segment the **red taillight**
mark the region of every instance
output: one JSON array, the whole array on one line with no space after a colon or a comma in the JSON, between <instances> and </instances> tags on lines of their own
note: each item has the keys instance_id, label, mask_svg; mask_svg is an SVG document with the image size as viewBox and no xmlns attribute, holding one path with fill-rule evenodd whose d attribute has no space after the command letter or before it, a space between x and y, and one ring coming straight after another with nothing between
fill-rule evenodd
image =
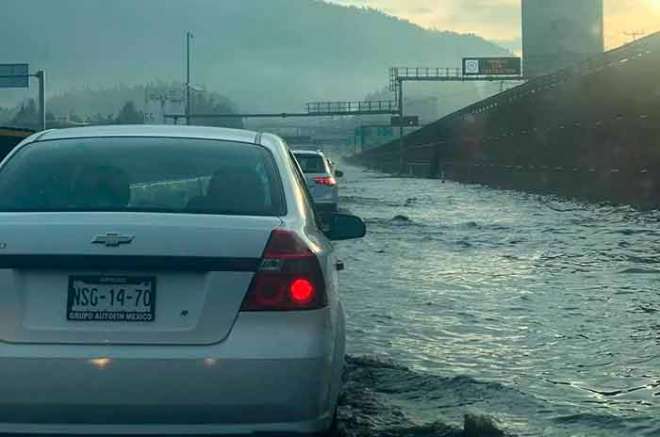
<instances>
[{"instance_id":1,"label":"red taillight","mask_svg":"<svg viewBox=\"0 0 660 437\"><path fill-rule=\"evenodd\" d=\"M273 231L265 250L260 268L253 280L242 306L242 311L282 311L318 309L326 306L327 302L325 291L325 283L318 259L300 237L294 232L279 229Z\"/></svg>"},{"instance_id":2,"label":"red taillight","mask_svg":"<svg viewBox=\"0 0 660 437\"><path fill-rule=\"evenodd\" d=\"M293 301L300 304L306 304L313 300L315 292L315 288L312 282L306 278L299 278L294 280L291 284L289 288L290 296Z\"/></svg>"},{"instance_id":3,"label":"red taillight","mask_svg":"<svg viewBox=\"0 0 660 437\"><path fill-rule=\"evenodd\" d=\"M336 185L336 181L334 177L328 176L321 176L317 177L312 178L316 184L328 186L334 186Z\"/></svg>"},{"instance_id":4,"label":"red taillight","mask_svg":"<svg viewBox=\"0 0 660 437\"><path fill-rule=\"evenodd\" d=\"M314 255L304 242L293 232L280 229L277 229L272 232L268 243L264 251L263 258L266 259L301 259L314 256Z\"/></svg>"}]
</instances>

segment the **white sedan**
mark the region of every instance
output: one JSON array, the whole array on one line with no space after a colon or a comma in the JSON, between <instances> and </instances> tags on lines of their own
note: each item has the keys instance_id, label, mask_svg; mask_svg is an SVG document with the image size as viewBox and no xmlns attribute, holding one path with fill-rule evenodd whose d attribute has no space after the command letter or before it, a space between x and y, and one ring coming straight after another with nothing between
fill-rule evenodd
<instances>
[{"instance_id":1,"label":"white sedan","mask_svg":"<svg viewBox=\"0 0 660 437\"><path fill-rule=\"evenodd\" d=\"M293 153L306 179L307 185L316 208L320 213L337 212L339 196L336 178L343 176L342 172L336 170L331 166L330 162L322 152L318 151L296 150Z\"/></svg>"},{"instance_id":2,"label":"white sedan","mask_svg":"<svg viewBox=\"0 0 660 437\"><path fill-rule=\"evenodd\" d=\"M136 126L69 129L39 133L23 141L0 165L0 370L0 433L99 434L205 434L279 432L287 434L324 432L331 427L338 399L344 355L344 316L337 289L337 271L344 267L335 257L330 239L360 238L366 229L358 217L336 214L321 231L303 185L305 180L286 145L276 136L245 131L212 128Z\"/></svg>"}]
</instances>

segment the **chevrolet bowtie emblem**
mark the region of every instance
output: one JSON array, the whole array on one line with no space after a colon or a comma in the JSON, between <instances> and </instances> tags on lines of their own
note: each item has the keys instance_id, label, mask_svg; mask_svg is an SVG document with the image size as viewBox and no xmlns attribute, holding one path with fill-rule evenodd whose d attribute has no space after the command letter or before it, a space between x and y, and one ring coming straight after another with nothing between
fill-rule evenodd
<instances>
[{"instance_id":1,"label":"chevrolet bowtie emblem","mask_svg":"<svg viewBox=\"0 0 660 437\"><path fill-rule=\"evenodd\" d=\"M130 244L134 240L134 236L128 235L121 235L117 233L108 233L104 235L98 235L92 240L92 244L101 244L107 247L117 247L124 244Z\"/></svg>"}]
</instances>

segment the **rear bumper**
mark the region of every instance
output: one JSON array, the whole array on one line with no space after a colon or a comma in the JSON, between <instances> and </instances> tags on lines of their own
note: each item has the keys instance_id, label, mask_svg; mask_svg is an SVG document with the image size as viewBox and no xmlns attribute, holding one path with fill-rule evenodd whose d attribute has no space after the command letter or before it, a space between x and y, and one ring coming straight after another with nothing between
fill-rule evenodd
<instances>
[{"instance_id":1,"label":"rear bumper","mask_svg":"<svg viewBox=\"0 0 660 437\"><path fill-rule=\"evenodd\" d=\"M339 199L337 187L329 187L318 190L313 191L312 194L313 201L315 205L333 205L336 207Z\"/></svg>"},{"instance_id":2,"label":"rear bumper","mask_svg":"<svg viewBox=\"0 0 660 437\"><path fill-rule=\"evenodd\" d=\"M316 335L317 345L306 350L294 347L287 350L284 342L293 340L288 332L271 333L270 345L255 350L256 339L252 337L251 348L245 342L254 333L242 319L269 316L265 314L241 314L231 337L221 344L207 347L177 347L30 346L0 345L0 433L94 434L247 434L263 432L308 433L323 431L330 425L336 401L338 378L340 367L333 342ZM309 319L292 323L317 325L311 313L295 316ZM308 339L304 333L298 335L304 348Z\"/></svg>"}]
</instances>

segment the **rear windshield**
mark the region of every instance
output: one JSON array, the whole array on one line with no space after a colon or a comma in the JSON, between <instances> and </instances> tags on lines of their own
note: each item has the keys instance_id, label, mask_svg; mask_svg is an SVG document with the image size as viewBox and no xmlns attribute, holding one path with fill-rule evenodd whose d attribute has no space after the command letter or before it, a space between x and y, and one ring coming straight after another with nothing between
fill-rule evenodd
<instances>
[{"instance_id":1,"label":"rear windshield","mask_svg":"<svg viewBox=\"0 0 660 437\"><path fill-rule=\"evenodd\" d=\"M270 216L285 215L282 185L270 152L258 145L210 140L167 138L88 138L38 142L22 147L0 170L0 211L122 211Z\"/></svg>"},{"instance_id":2,"label":"rear windshield","mask_svg":"<svg viewBox=\"0 0 660 437\"><path fill-rule=\"evenodd\" d=\"M301 167L302 171L305 173L327 173L324 160L320 155L310 154L294 154Z\"/></svg>"}]
</instances>

